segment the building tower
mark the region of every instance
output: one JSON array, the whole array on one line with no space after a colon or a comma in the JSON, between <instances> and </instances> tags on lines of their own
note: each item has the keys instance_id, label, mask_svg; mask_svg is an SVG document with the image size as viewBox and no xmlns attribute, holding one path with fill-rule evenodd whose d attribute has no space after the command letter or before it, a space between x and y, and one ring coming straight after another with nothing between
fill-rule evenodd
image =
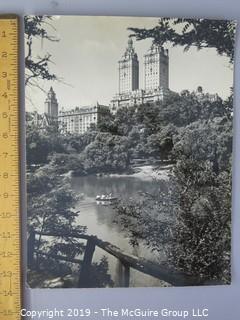
<instances>
[{"instance_id":1,"label":"building tower","mask_svg":"<svg viewBox=\"0 0 240 320\"><path fill-rule=\"evenodd\" d=\"M139 89L139 64L138 57L133 47L133 42L132 38L128 38L128 45L126 49L124 54L119 62L119 94L128 93L129 93L135 90Z\"/></svg>"},{"instance_id":2,"label":"building tower","mask_svg":"<svg viewBox=\"0 0 240 320\"><path fill-rule=\"evenodd\" d=\"M166 51L162 46L153 44L151 47L148 51L146 55L144 55L145 75L144 73L145 83L145 90L148 91L152 91L162 89L164 90L169 89L169 59L168 52L167 48Z\"/></svg>"},{"instance_id":3,"label":"building tower","mask_svg":"<svg viewBox=\"0 0 240 320\"><path fill-rule=\"evenodd\" d=\"M57 120L58 114L58 103L56 97L56 95L52 87L51 87L48 93L47 92L47 97L45 101L45 114L52 120Z\"/></svg>"}]
</instances>

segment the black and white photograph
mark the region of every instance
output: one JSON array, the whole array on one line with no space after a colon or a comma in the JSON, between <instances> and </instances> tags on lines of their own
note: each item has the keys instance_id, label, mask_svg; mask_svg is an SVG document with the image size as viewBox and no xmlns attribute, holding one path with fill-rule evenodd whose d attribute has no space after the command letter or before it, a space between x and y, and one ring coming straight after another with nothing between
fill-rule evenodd
<instances>
[{"instance_id":1,"label":"black and white photograph","mask_svg":"<svg viewBox=\"0 0 240 320\"><path fill-rule=\"evenodd\" d=\"M232 155L234 48L236 21L183 18L97 16L32 16L25 16L25 95L27 210L27 279L29 288L81 288L160 287L221 285L231 284L231 217L232 195Z\"/></svg>"}]
</instances>

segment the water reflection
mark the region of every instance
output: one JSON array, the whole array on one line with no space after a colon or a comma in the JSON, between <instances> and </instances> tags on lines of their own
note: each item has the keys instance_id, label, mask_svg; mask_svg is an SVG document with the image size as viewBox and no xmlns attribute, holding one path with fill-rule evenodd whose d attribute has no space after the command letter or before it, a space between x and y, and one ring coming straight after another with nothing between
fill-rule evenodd
<instances>
[{"instance_id":1,"label":"water reflection","mask_svg":"<svg viewBox=\"0 0 240 320\"><path fill-rule=\"evenodd\" d=\"M77 211L80 211L77 221L78 224L87 226L87 233L94 235L103 240L108 241L122 249L127 253L153 260L157 260L153 253L142 244L138 247L132 247L129 243L128 237L121 231L121 227L114 222L116 214L112 206L107 206L97 205L95 198L98 195L112 193L113 196L117 196L118 198L127 199L131 198L136 199L139 197L139 192L155 193L159 188L159 184L155 181L144 181L138 178L132 177L106 176L102 177L90 176L85 177L76 177L72 178L72 186L74 191L78 194L83 194L83 198L79 200L76 207ZM119 285L120 266L116 258L97 248L94 255L94 261L100 261L100 260L104 254L107 258L109 263L109 270L116 287ZM131 286L157 286L161 285L160 281L142 274L131 269ZM164 180L160 185L161 189L166 186L166 183Z\"/></svg>"}]
</instances>

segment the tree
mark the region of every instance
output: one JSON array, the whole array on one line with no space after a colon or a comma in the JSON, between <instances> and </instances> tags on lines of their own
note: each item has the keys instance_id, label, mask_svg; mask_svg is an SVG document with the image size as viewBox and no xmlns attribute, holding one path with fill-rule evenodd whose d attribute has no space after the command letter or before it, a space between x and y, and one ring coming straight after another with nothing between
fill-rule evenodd
<instances>
[{"instance_id":1,"label":"tree","mask_svg":"<svg viewBox=\"0 0 240 320\"><path fill-rule=\"evenodd\" d=\"M164 259L168 267L211 281L229 283L230 279L231 220L231 143L232 139L231 130L231 122L227 119L219 119L214 121L194 123L184 129L175 142L174 150L177 161L174 167L172 176L166 188L162 188L161 181L159 181L159 189L153 194L142 194L138 201L134 200L119 203L117 209L118 217L117 221L128 234L131 244L136 246L142 241L153 251L158 252L161 263Z\"/></svg>"},{"instance_id":2,"label":"tree","mask_svg":"<svg viewBox=\"0 0 240 320\"><path fill-rule=\"evenodd\" d=\"M50 162L49 164L52 168L57 174L61 174L65 173L72 172L76 175L85 175L86 173L84 169L83 162L80 155L72 153L73 154L59 153L53 153L49 158Z\"/></svg>"},{"instance_id":3,"label":"tree","mask_svg":"<svg viewBox=\"0 0 240 320\"><path fill-rule=\"evenodd\" d=\"M103 114L105 115L100 117L98 122L96 126L95 124L95 130L97 130L103 132L108 132L112 134L118 134L117 128L118 129L116 124L114 123L115 117L111 112L106 112Z\"/></svg>"},{"instance_id":4,"label":"tree","mask_svg":"<svg viewBox=\"0 0 240 320\"><path fill-rule=\"evenodd\" d=\"M232 64L233 63L234 55L234 47L236 26L236 22L228 20L198 19L189 19L179 18L175 19L169 18L161 18L158 23L158 25L150 29L140 28L128 28L135 33L133 35L138 40L149 38L153 38L153 43L161 45L166 43L170 43L174 46L178 45L183 46L185 51L194 45L197 49L210 48L215 48L218 54L227 56Z\"/></svg>"},{"instance_id":5,"label":"tree","mask_svg":"<svg viewBox=\"0 0 240 320\"><path fill-rule=\"evenodd\" d=\"M176 136L175 135L174 146L172 153L175 159L179 161L183 159L191 159L196 162L207 161L211 161L213 170L217 175L220 172L227 172L231 173L232 144L232 121L226 117L216 117L215 119L207 121L208 120L200 120L189 125Z\"/></svg>"},{"instance_id":6,"label":"tree","mask_svg":"<svg viewBox=\"0 0 240 320\"><path fill-rule=\"evenodd\" d=\"M158 252L161 262L165 259L169 267L197 276L201 276L207 281L213 280L219 282L229 283L230 279L231 216L231 168L232 146L232 123L230 101L223 101L219 99L215 101L199 101L194 93L186 91L179 94L171 95L162 103L158 113L158 131L153 134L147 133L146 142L142 147L143 153L165 158L170 155L175 161L170 181L165 189L159 180L159 189L153 194L142 194L139 199L120 202L116 208L118 215L117 221L127 233L131 244L135 246L142 242L152 250ZM134 139L139 139L138 147L142 137L134 132ZM133 115L137 117L138 111Z\"/></svg>"},{"instance_id":7,"label":"tree","mask_svg":"<svg viewBox=\"0 0 240 320\"><path fill-rule=\"evenodd\" d=\"M25 35L26 50L25 63L25 85L31 85L38 86L36 81L41 79L46 80L56 80L57 76L50 71L51 54L47 52L44 56L34 55L33 52L33 44L34 40L46 40L55 42L60 41L54 36L49 34L47 30L50 26L54 30L53 26L51 24L52 16L40 16L28 15L24 17Z\"/></svg>"},{"instance_id":8,"label":"tree","mask_svg":"<svg viewBox=\"0 0 240 320\"><path fill-rule=\"evenodd\" d=\"M174 125L170 124L166 126L163 126L159 132L155 134L148 136L146 146L146 153L152 156L156 159L166 160L170 158L173 147L173 140L176 135L178 135L178 131L176 127Z\"/></svg>"},{"instance_id":9,"label":"tree","mask_svg":"<svg viewBox=\"0 0 240 320\"><path fill-rule=\"evenodd\" d=\"M50 126L43 130L33 124L29 124L31 125L27 125L26 132L26 138L27 160L27 165L45 164L49 161L48 158L51 153L58 152L66 152L64 142L63 137L59 136L55 127Z\"/></svg>"},{"instance_id":10,"label":"tree","mask_svg":"<svg viewBox=\"0 0 240 320\"><path fill-rule=\"evenodd\" d=\"M107 172L122 171L127 169L129 164L129 150L128 139L125 137L114 135L109 134L111 133L104 133L100 132L96 137L96 139L86 147L82 155L85 170L90 173L94 173L101 172L99 173Z\"/></svg>"},{"instance_id":11,"label":"tree","mask_svg":"<svg viewBox=\"0 0 240 320\"><path fill-rule=\"evenodd\" d=\"M29 173L27 179L28 220L28 229L30 233L32 230L40 232L40 235L35 245L35 249L50 253L63 255L72 258L83 252L83 245L76 240L65 237L64 233L78 232L83 234L86 230L86 227L75 225L75 218L79 214L75 212L74 208L77 198L71 190L69 181L65 178L55 174L54 170L49 166L45 165L36 170L34 173ZM48 271L56 276L62 264L57 261L52 261L52 266L49 265ZM59 239L55 240L50 237L44 238L41 234L43 232L60 232L63 236ZM41 266L47 262L43 255L37 255L36 267L41 270Z\"/></svg>"}]
</instances>

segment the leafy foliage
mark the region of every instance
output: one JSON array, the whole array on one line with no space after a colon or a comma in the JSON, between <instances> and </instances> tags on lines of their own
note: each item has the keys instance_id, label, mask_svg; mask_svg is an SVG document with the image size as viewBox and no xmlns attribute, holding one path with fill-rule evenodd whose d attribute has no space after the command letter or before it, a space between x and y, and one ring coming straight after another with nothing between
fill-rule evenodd
<instances>
[{"instance_id":1,"label":"leafy foliage","mask_svg":"<svg viewBox=\"0 0 240 320\"><path fill-rule=\"evenodd\" d=\"M33 125L28 125L27 128L26 133L27 165L46 164L48 161L48 157L51 153L58 152L64 152L65 150L64 146L61 142L58 137L58 132L54 130L50 127L45 130L46 131L39 130L39 128Z\"/></svg>"},{"instance_id":2,"label":"leafy foliage","mask_svg":"<svg viewBox=\"0 0 240 320\"><path fill-rule=\"evenodd\" d=\"M54 30L51 24L52 16L31 16L27 15L24 17L25 37L26 46L25 67L26 72L25 77L25 85L31 85L38 86L35 80L39 81L39 79L48 80L56 80L57 76L50 71L51 58L51 54L47 52L44 56L34 56L33 51L33 45L34 41L39 40L43 41L44 40L56 42L59 41L55 36L49 34L46 28L50 27Z\"/></svg>"},{"instance_id":3,"label":"leafy foliage","mask_svg":"<svg viewBox=\"0 0 240 320\"><path fill-rule=\"evenodd\" d=\"M100 261L99 263L93 263L89 272L91 275L90 280L89 278L88 288L96 288L96 287L100 288L113 287L114 283L109 273L108 274L109 269L107 257L103 256Z\"/></svg>"},{"instance_id":4,"label":"leafy foliage","mask_svg":"<svg viewBox=\"0 0 240 320\"><path fill-rule=\"evenodd\" d=\"M234 56L234 48L236 25L234 21L225 20L193 19L179 18L175 19L169 18L161 18L158 23L158 25L150 29L140 28L128 28L135 33L133 35L138 40L149 38L153 38L153 42L157 44L162 45L166 43L170 43L174 46L178 45L183 46L185 51L194 45L197 49L208 48L215 48L218 54L227 56L232 64Z\"/></svg>"},{"instance_id":5,"label":"leafy foliage","mask_svg":"<svg viewBox=\"0 0 240 320\"><path fill-rule=\"evenodd\" d=\"M76 201L76 197L71 190L70 185L67 179L55 174L49 165L46 165L27 175L27 181L28 218L28 227L29 231L33 230L41 232L60 232L62 235L61 239L54 239L50 237L44 237L40 234L36 244L36 249L51 253L64 255L68 257L73 257L82 252L83 248L82 244L75 240L65 237L64 234L75 231L75 232L84 233L87 228L80 226L76 226L75 221L77 214L74 210L74 205ZM46 260L43 256L37 255L37 268ZM56 261L54 264L56 271L63 265Z\"/></svg>"},{"instance_id":6,"label":"leafy foliage","mask_svg":"<svg viewBox=\"0 0 240 320\"><path fill-rule=\"evenodd\" d=\"M89 173L121 171L127 170L131 162L134 158L154 158L159 160L172 159L172 150L179 134L181 135L184 127L201 119L206 121L223 117L231 119L230 101L222 101L220 98L214 102L207 99L199 100L196 94L185 91L180 94L171 94L162 102L155 104L148 104L127 108L121 108L117 111L116 115L108 114L105 122L101 121L96 128L92 128L82 135L61 135L51 126L45 130L41 130L33 125L27 125L27 160L29 165L33 164L50 163L55 168L58 173L62 173L72 171L79 175Z\"/></svg>"},{"instance_id":7,"label":"leafy foliage","mask_svg":"<svg viewBox=\"0 0 240 320\"><path fill-rule=\"evenodd\" d=\"M100 172L123 171L128 167L129 161L128 141L126 137L117 136L106 133L99 133L96 137L96 139L86 147L83 153L83 157L84 167L89 173L93 172Z\"/></svg>"},{"instance_id":8,"label":"leafy foliage","mask_svg":"<svg viewBox=\"0 0 240 320\"><path fill-rule=\"evenodd\" d=\"M216 118L209 121L200 121L190 124L178 135L174 145L173 151L176 161L172 177L166 190L159 189L155 194L143 194L138 202L131 200L127 203L119 203L117 208L118 216L118 222L127 233L133 245L138 245L141 240L151 249L158 252L161 260L165 259L169 265L180 271L203 277L207 281L213 281L229 283L230 279L231 220L231 160L232 128L231 121L226 118Z\"/></svg>"},{"instance_id":9,"label":"leafy foliage","mask_svg":"<svg viewBox=\"0 0 240 320\"><path fill-rule=\"evenodd\" d=\"M50 161L49 165L53 168L57 174L62 174L70 172L72 172L76 175L84 175L87 173L86 172L84 168L83 159L79 155L72 153L74 154L59 153L55 153L49 157Z\"/></svg>"}]
</instances>

